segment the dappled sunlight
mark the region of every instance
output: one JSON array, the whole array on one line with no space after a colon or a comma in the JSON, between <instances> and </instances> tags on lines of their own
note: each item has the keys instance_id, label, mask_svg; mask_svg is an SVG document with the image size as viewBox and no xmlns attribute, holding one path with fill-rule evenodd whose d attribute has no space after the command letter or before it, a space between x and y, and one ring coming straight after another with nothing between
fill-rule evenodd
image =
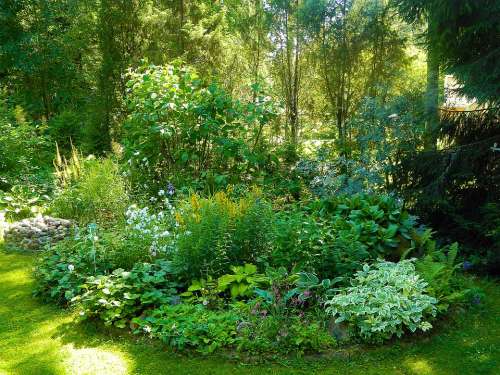
<instances>
[{"instance_id":1,"label":"dappled sunlight","mask_svg":"<svg viewBox=\"0 0 500 375\"><path fill-rule=\"evenodd\" d=\"M30 282L26 277L26 275L25 271L15 271L11 272L5 273L0 276L0 283L11 283L17 285L22 285L26 284Z\"/></svg>"},{"instance_id":2,"label":"dappled sunlight","mask_svg":"<svg viewBox=\"0 0 500 375\"><path fill-rule=\"evenodd\" d=\"M430 375L435 373L432 367L427 360L419 358L414 358L410 359L407 359L404 363L406 367L410 370L412 374L425 375Z\"/></svg>"},{"instance_id":3,"label":"dappled sunlight","mask_svg":"<svg viewBox=\"0 0 500 375\"><path fill-rule=\"evenodd\" d=\"M90 374L94 375L107 374L120 375L130 373L130 361L125 354L115 349L93 348L76 348L71 345L68 345L68 357L65 361L65 366L68 372L75 375L85 375Z\"/></svg>"}]
</instances>

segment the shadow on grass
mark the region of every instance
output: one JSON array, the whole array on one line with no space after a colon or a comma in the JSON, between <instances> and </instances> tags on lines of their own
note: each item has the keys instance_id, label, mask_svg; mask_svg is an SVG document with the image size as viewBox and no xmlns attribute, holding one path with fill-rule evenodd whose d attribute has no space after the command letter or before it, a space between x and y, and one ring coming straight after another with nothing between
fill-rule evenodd
<instances>
[{"instance_id":1,"label":"shadow on grass","mask_svg":"<svg viewBox=\"0 0 500 375\"><path fill-rule=\"evenodd\" d=\"M114 331L95 323L74 323L72 313L31 298L32 284L31 274L33 255L0 252L0 366L0 370L12 375L37 374L170 374L188 375L203 374L364 374L473 374L486 375L498 373L500 350L499 346L500 328L500 287L493 283L481 283L488 297L485 305L459 314L457 320L439 323L432 335L411 337L379 347L354 348L346 355L338 355L300 359L282 359L279 364L248 364L246 358L230 358L224 355L205 356L195 353L178 354L156 341L152 342L122 331Z\"/></svg>"}]
</instances>

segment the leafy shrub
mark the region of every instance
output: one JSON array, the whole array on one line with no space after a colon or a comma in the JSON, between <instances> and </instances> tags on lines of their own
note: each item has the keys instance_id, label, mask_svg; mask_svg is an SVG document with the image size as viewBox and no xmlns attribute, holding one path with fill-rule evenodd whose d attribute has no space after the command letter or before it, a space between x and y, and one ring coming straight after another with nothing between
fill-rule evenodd
<instances>
[{"instance_id":1,"label":"leafy shrub","mask_svg":"<svg viewBox=\"0 0 500 375\"><path fill-rule=\"evenodd\" d=\"M144 263L137 263L131 271L125 271L121 269L116 269L109 275L101 275L88 277L82 287L84 292L81 296L77 296L74 300L79 302L81 309L81 317L85 319L97 318L103 321L105 325L113 325L123 329L131 319L140 315L143 311L157 307L161 305L171 303L176 293L177 284L170 280L172 270L169 262L159 260L152 264Z\"/></svg>"},{"instance_id":2,"label":"leafy shrub","mask_svg":"<svg viewBox=\"0 0 500 375\"><path fill-rule=\"evenodd\" d=\"M22 185L15 185L11 187L10 191L6 192L0 191L0 211L4 212L7 219L12 220L19 220L41 214L46 211L49 203L49 198L46 194L40 195L41 186L31 186L27 183Z\"/></svg>"},{"instance_id":3,"label":"leafy shrub","mask_svg":"<svg viewBox=\"0 0 500 375\"><path fill-rule=\"evenodd\" d=\"M112 267L107 257L103 247L96 245L95 237L95 233L91 231L81 238L77 239L72 238L59 242L49 249L42 253L37 262L35 269L35 281L36 279L35 295L55 301L63 305L67 305L74 297L81 293L83 283L88 276L102 274L109 271Z\"/></svg>"},{"instance_id":4,"label":"leafy shrub","mask_svg":"<svg viewBox=\"0 0 500 375\"><path fill-rule=\"evenodd\" d=\"M412 237L416 234L416 217L411 216L393 196L378 194L369 195L365 194L356 194L351 196L344 196L321 201L321 213L325 213L338 232L343 231L354 232L358 240L367 246L371 252L379 256L400 256L402 252L411 246Z\"/></svg>"},{"instance_id":5,"label":"leafy shrub","mask_svg":"<svg viewBox=\"0 0 500 375\"><path fill-rule=\"evenodd\" d=\"M204 306L200 305L181 304L172 306L166 304L150 312L143 318L137 318L133 320L140 327L136 332L145 332L154 337L158 338L171 347L179 349L193 348L203 353L210 353L222 347L230 347L234 345L237 339L237 328L240 318L233 310L225 311L215 311L206 309Z\"/></svg>"},{"instance_id":6,"label":"leafy shrub","mask_svg":"<svg viewBox=\"0 0 500 375\"><path fill-rule=\"evenodd\" d=\"M277 213L274 228L274 238L272 255L268 262L275 267L292 267L311 272L316 272L323 278L332 278L352 274L361 268L364 263L372 261L380 257L395 260L410 250L421 250L428 247L431 235L431 231L422 231L416 227L416 218L409 215L393 197L382 195L355 194L351 196L343 195L328 199L314 201L306 205L295 205L290 209Z\"/></svg>"},{"instance_id":7,"label":"leafy shrub","mask_svg":"<svg viewBox=\"0 0 500 375\"><path fill-rule=\"evenodd\" d=\"M110 226L122 220L128 203L128 198L123 177L119 173L118 166L110 159L87 159L81 162L79 154L74 150L71 159L63 162L58 156L57 166L58 188L51 206L52 213L61 217L75 220L82 225L94 222L104 226Z\"/></svg>"},{"instance_id":8,"label":"leafy shrub","mask_svg":"<svg viewBox=\"0 0 500 375\"><path fill-rule=\"evenodd\" d=\"M219 192L209 198L203 199L194 194L190 199L180 210L177 216L181 228L177 241L177 250L174 256L174 262L180 273L187 281L209 275L216 277L226 273L231 265L239 265L245 263L257 264L268 253L272 239L270 228L272 224L272 210L270 205L255 192L237 200L231 200L224 192Z\"/></svg>"},{"instance_id":9,"label":"leafy shrub","mask_svg":"<svg viewBox=\"0 0 500 375\"><path fill-rule=\"evenodd\" d=\"M30 185L39 185L36 179L45 173L45 165L49 158L49 140L46 134L44 126L39 125L29 122L26 118L25 112L20 106L16 106L9 101L4 94L4 90L0 87L0 190L9 191L13 185L25 185L29 182Z\"/></svg>"},{"instance_id":10,"label":"leafy shrub","mask_svg":"<svg viewBox=\"0 0 500 375\"><path fill-rule=\"evenodd\" d=\"M215 83L205 84L193 69L186 67L145 65L128 73L127 92L127 100L130 113L124 125L123 141L130 178L138 188L149 190L165 184L169 181L179 184L187 180L197 184L201 180L208 185L219 188L231 182L236 182L258 170L267 163L268 158L260 152L261 129L275 116L273 105L269 98L256 92L256 99L253 103L242 104L235 100Z\"/></svg>"},{"instance_id":11,"label":"leafy shrub","mask_svg":"<svg viewBox=\"0 0 500 375\"><path fill-rule=\"evenodd\" d=\"M454 243L445 249L436 250L420 259L415 264L416 270L428 284L427 290L429 294L438 300L437 308L438 312L442 313L446 311L450 304L462 301L465 299L467 292L458 281L455 273L460 264L456 263L456 259L458 251L458 244Z\"/></svg>"},{"instance_id":12,"label":"leafy shrub","mask_svg":"<svg viewBox=\"0 0 500 375\"><path fill-rule=\"evenodd\" d=\"M245 320L240 325L241 329L239 330L238 345L238 350L261 353L283 353L294 352L301 355L305 352L323 352L328 350L336 345L336 340L330 335L322 322L313 317L302 317L296 316L292 317L285 322L281 318L271 315L263 315L261 311L251 309L249 312L247 308L247 314L243 315Z\"/></svg>"},{"instance_id":13,"label":"leafy shrub","mask_svg":"<svg viewBox=\"0 0 500 375\"><path fill-rule=\"evenodd\" d=\"M327 307L326 312L336 318L335 323L348 322L354 331L367 341L381 341L391 338L394 334L401 338L405 328L414 333L417 329L426 331L433 327L426 318L436 315L436 298L429 296L426 291L427 283L419 277L412 262L407 259L398 263L394 263L382 261L372 266L365 265L362 270L357 272L352 282L352 286L340 289L335 296L326 302Z\"/></svg>"},{"instance_id":14,"label":"leafy shrub","mask_svg":"<svg viewBox=\"0 0 500 375\"><path fill-rule=\"evenodd\" d=\"M350 196L342 196L314 202L312 206L319 216L319 220L324 220L328 229L330 225L333 238L323 240L327 245L322 248L320 255L316 258L317 262L316 268L322 276L329 277L352 273L360 268L363 263L380 258L392 260L397 260L411 249L421 251L427 244L421 236L430 237L430 231L422 231L416 227L416 218L410 215L395 198L387 195L378 195L357 194Z\"/></svg>"}]
</instances>

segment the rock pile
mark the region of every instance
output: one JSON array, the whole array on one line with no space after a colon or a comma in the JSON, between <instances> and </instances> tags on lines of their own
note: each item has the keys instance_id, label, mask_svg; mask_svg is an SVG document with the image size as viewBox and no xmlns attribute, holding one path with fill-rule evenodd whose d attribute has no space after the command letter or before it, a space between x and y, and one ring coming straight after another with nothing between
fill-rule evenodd
<instances>
[{"instance_id":1,"label":"rock pile","mask_svg":"<svg viewBox=\"0 0 500 375\"><path fill-rule=\"evenodd\" d=\"M39 250L43 248L45 244L60 241L70 234L72 223L68 220L50 217L51 216L41 216L35 218L25 219L8 225L4 233L4 241L7 246L19 247L30 250Z\"/></svg>"}]
</instances>

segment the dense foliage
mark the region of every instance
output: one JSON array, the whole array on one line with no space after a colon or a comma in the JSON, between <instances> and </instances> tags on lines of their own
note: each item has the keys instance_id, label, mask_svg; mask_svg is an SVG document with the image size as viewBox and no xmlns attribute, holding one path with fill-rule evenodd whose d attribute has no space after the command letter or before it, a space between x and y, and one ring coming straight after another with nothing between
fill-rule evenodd
<instances>
[{"instance_id":1,"label":"dense foliage","mask_svg":"<svg viewBox=\"0 0 500 375\"><path fill-rule=\"evenodd\" d=\"M199 179L205 180L211 190L229 183L236 183L264 167L268 159L266 154L260 154L262 129L274 116L274 109L269 97L262 96L257 92L254 102L243 104L234 100L216 83L205 84L194 70L177 66L146 66L128 73L128 106L130 113L125 123L123 132L125 151L131 177L137 184L154 182L156 186L161 186L172 180L176 185L190 176L196 179L194 183Z\"/></svg>"},{"instance_id":2,"label":"dense foliage","mask_svg":"<svg viewBox=\"0 0 500 375\"><path fill-rule=\"evenodd\" d=\"M500 255L498 70L497 5L493 0L471 1L344 0L110 1L85 0L37 1L4 1L0 9L0 234L10 230L9 222L45 213L71 220L71 235L52 243L43 227L31 228L28 220L18 223L19 234L47 244L37 256L35 295L78 311L81 318L156 338L176 350L192 349L205 354L224 349L266 354L322 352L357 341L380 342L432 329L435 320L481 300L481 291L469 288L467 272L494 272ZM443 74L455 74L459 86L450 88L453 77L445 77L446 92L442 90Z\"/></svg>"},{"instance_id":3,"label":"dense foliage","mask_svg":"<svg viewBox=\"0 0 500 375\"><path fill-rule=\"evenodd\" d=\"M103 225L110 225L123 219L123 213L127 205L128 198L125 186L125 182L119 172L118 167L111 159L96 160L92 158L85 160L80 160L76 150L73 151L70 161L61 162L61 167L57 171L58 183L51 209L54 214L64 218L75 219L79 224L84 226L93 222Z\"/></svg>"}]
</instances>

